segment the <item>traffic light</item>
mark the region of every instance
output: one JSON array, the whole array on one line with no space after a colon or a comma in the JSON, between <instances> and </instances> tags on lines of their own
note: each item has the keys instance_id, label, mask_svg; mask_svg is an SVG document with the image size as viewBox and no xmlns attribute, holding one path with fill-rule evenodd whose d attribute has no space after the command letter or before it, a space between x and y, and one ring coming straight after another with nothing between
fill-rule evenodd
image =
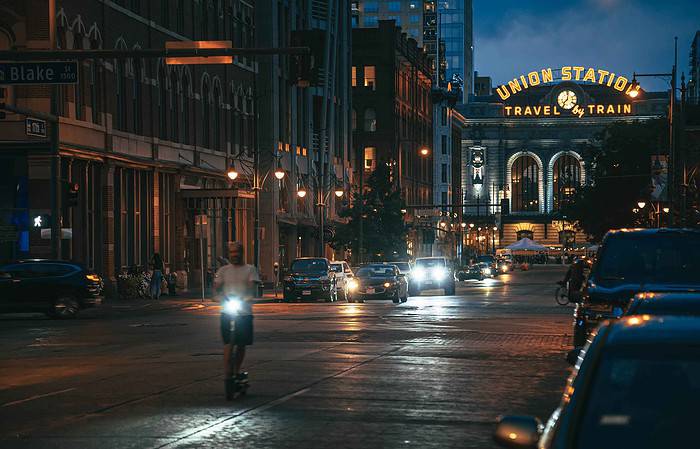
<instances>
[{"instance_id":1,"label":"traffic light","mask_svg":"<svg viewBox=\"0 0 700 449\"><path fill-rule=\"evenodd\" d=\"M319 79L320 70L324 57L324 48L325 30L313 29L315 30L303 30L293 31L291 37L291 45L295 47L307 47L311 50L310 54L290 56L289 75L290 82L300 87L316 86L321 85L323 80Z\"/></svg>"},{"instance_id":2,"label":"traffic light","mask_svg":"<svg viewBox=\"0 0 700 449\"><path fill-rule=\"evenodd\" d=\"M70 182L68 186L68 189L67 193L66 202L67 207L73 207L78 205L79 197L79 191L80 187L79 184Z\"/></svg>"}]
</instances>

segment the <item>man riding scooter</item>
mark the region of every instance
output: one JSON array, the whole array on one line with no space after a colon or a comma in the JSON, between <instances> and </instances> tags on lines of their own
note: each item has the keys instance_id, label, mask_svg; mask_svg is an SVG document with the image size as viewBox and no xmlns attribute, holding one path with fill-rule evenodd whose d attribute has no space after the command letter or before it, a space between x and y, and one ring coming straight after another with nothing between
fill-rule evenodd
<instances>
[{"instance_id":1,"label":"man riding scooter","mask_svg":"<svg viewBox=\"0 0 700 449\"><path fill-rule=\"evenodd\" d=\"M246 346L253 345L253 324L252 301L256 295L257 285L260 281L256 268L243 262L243 245L239 242L234 242L229 245L230 264L222 266L216 273L214 281L214 291L219 292L222 309L220 321L222 338L224 343L224 365L226 394L227 400L232 400L237 393L244 394L248 384L247 373L241 371L246 351Z\"/></svg>"}]
</instances>

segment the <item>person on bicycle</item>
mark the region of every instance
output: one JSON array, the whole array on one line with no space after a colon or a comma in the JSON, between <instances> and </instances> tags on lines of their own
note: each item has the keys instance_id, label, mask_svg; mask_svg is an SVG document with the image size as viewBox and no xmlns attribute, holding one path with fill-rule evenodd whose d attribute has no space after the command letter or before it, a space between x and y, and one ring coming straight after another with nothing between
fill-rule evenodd
<instances>
[{"instance_id":1,"label":"person on bicycle","mask_svg":"<svg viewBox=\"0 0 700 449\"><path fill-rule=\"evenodd\" d=\"M583 259L576 259L570 266L565 276L564 280L559 283L562 285L568 286L568 298L574 298L575 293L581 290L584 280L584 267L585 263Z\"/></svg>"},{"instance_id":2,"label":"person on bicycle","mask_svg":"<svg viewBox=\"0 0 700 449\"><path fill-rule=\"evenodd\" d=\"M243 245L239 242L232 242L229 247L230 263L219 268L216 273L214 281L214 291L220 292L222 303L229 297L234 297L241 301L241 305L234 317L222 311L220 322L221 326L221 334L224 345L224 368L226 381L232 380L237 381L246 375L240 371L245 357L246 347L253 344L253 321L252 302L255 296L257 285L260 281L257 270L254 266L245 264L243 254ZM232 361L232 354L235 348L235 353ZM231 324L233 319L233 332Z\"/></svg>"}]
</instances>

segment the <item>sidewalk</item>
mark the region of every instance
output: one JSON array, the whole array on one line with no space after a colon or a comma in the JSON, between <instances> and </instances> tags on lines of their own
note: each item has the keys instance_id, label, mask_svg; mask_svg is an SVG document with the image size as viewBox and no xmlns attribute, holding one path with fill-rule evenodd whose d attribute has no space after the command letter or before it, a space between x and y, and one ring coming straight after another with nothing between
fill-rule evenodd
<instances>
[{"instance_id":1,"label":"sidewalk","mask_svg":"<svg viewBox=\"0 0 700 449\"><path fill-rule=\"evenodd\" d=\"M150 310L167 310L180 309L190 307L195 307L199 308L204 307L217 306L218 302L213 299L209 292L205 292L205 297L202 302L201 291L190 290L186 292L181 292L176 296L171 296L164 294L157 300L153 300L144 298L132 299L117 299L105 300L99 308L105 308L119 310L149 309ZM263 297L255 300L255 304L264 303L272 303L276 301L272 288L263 290ZM278 298L281 299L281 292L278 291Z\"/></svg>"}]
</instances>

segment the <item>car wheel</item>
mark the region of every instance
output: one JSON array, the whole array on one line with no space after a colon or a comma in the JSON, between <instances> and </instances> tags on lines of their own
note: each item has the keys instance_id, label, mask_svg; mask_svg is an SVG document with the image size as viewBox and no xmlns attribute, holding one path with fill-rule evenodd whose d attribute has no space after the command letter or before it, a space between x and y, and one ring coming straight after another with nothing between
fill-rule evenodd
<instances>
[{"instance_id":1,"label":"car wheel","mask_svg":"<svg viewBox=\"0 0 700 449\"><path fill-rule=\"evenodd\" d=\"M399 300L403 303L407 302L408 298L409 297L405 296L403 297Z\"/></svg>"},{"instance_id":2,"label":"car wheel","mask_svg":"<svg viewBox=\"0 0 700 449\"><path fill-rule=\"evenodd\" d=\"M64 319L74 318L80 310L80 306L77 300L73 295L67 294L61 294L54 301L50 315L55 318Z\"/></svg>"},{"instance_id":3,"label":"car wheel","mask_svg":"<svg viewBox=\"0 0 700 449\"><path fill-rule=\"evenodd\" d=\"M396 292L392 299L392 302L395 304L399 304L400 302L400 298L398 292Z\"/></svg>"}]
</instances>

